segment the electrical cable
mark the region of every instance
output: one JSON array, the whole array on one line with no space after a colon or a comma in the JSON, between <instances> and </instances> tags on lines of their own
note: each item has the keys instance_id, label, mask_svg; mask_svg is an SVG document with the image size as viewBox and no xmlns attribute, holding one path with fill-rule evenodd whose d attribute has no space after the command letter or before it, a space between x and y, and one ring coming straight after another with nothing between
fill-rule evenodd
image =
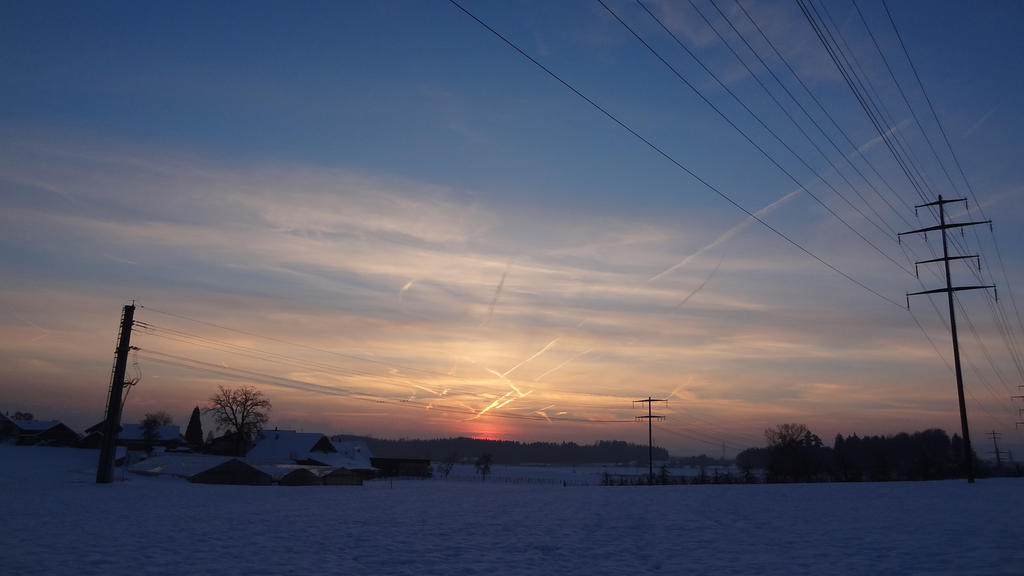
<instances>
[{"instance_id":1,"label":"electrical cable","mask_svg":"<svg viewBox=\"0 0 1024 576\"><path fill-rule=\"evenodd\" d=\"M730 196L701 177L621 120L534 58L513 42L464 7L456 0L449 0L449 2L497 38L510 47L590 105L671 163L688 174L699 183L725 200L755 221L804 253L847 280L892 305L903 308L903 305L892 299L887 297L821 258L740 204Z\"/></svg>"},{"instance_id":2,"label":"electrical cable","mask_svg":"<svg viewBox=\"0 0 1024 576\"><path fill-rule=\"evenodd\" d=\"M909 275L913 275L911 271L880 248L830 207L817 195L812 192L794 175L741 128L699 90L602 0L595 0L614 18L696 95L709 106L727 123L797 186L820 205L831 215L885 258ZM777 141L799 160L838 195L846 200L838 190L823 178L769 127L740 100L685 45L679 42L680 46L692 57L770 133L775 137ZM678 41L676 36L664 28L670 35ZM863 217L868 218L860 212Z\"/></svg>"}]
</instances>

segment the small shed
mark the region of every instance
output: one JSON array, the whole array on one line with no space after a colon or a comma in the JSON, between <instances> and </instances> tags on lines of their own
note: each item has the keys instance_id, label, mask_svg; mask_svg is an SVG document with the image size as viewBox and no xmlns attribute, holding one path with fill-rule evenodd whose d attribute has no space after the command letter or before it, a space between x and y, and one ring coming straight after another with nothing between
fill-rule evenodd
<instances>
[{"instance_id":1,"label":"small shed","mask_svg":"<svg viewBox=\"0 0 1024 576\"><path fill-rule=\"evenodd\" d=\"M212 484L245 485L271 485L273 481L272 476L253 467L238 459L233 459L193 475L189 478L189 482L195 483Z\"/></svg>"},{"instance_id":2,"label":"small shed","mask_svg":"<svg viewBox=\"0 0 1024 576\"><path fill-rule=\"evenodd\" d=\"M323 484L319 476L307 468L298 468L286 474L278 480L278 484L282 486L304 486L319 485Z\"/></svg>"},{"instance_id":3,"label":"small shed","mask_svg":"<svg viewBox=\"0 0 1024 576\"><path fill-rule=\"evenodd\" d=\"M339 486L343 485L348 486L361 486L363 483L363 476L357 472L344 468L336 468L321 478L323 484Z\"/></svg>"}]
</instances>

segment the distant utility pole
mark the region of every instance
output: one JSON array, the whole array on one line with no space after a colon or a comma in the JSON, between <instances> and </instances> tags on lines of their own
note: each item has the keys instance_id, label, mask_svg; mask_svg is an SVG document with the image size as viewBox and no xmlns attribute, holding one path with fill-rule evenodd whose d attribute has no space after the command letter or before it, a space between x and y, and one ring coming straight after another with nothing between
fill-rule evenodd
<instances>
[{"instance_id":1,"label":"distant utility pole","mask_svg":"<svg viewBox=\"0 0 1024 576\"><path fill-rule=\"evenodd\" d=\"M996 456L996 466L998 470L1002 467L1001 454L998 445L997 440L1002 435L994 430L987 434L987 435L991 437L994 445L994 452Z\"/></svg>"},{"instance_id":2,"label":"distant utility pole","mask_svg":"<svg viewBox=\"0 0 1024 576\"><path fill-rule=\"evenodd\" d=\"M122 406L122 393L125 383L125 378L127 359L131 348L130 341L135 308L134 303L124 306L121 321L117 347L115 351L115 358L109 392L105 418L103 423L102 442L96 477L96 483L109 483L113 481L113 473L116 445L116 439L120 429L120 422Z\"/></svg>"},{"instance_id":3,"label":"distant utility pole","mask_svg":"<svg viewBox=\"0 0 1024 576\"><path fill-rule=\"evenodd\" d=\"M633 401L634 407L639 403L646 403L648 407L648 414L645 416L636 416L634 420L639 421L647 420L649 429L649 484L653 485L654 481L653 462L653 431L652 424L653 420L665 420L665 416L657 415L652 414L652 404L655 402L664 402L667 404L668 399L654 399L650 397L646 399Z\"/></svg>"},{"instance_id":4,"label":"distant utility pole","mask_svg":"<svg viewBox=\"0 0 1024 576\"><path fill-rule=\"evenodd\" d=\"M1018 408L1018 418L1024 417L1024 408ZM1024 426L1024 421L1016 421L1015 424L1015 429L1021 427L1019 426ZM1024 395L1019 395L1011 397L1014 399L1024 399ZM1024 389L1024 385L1018 385L1018 389Z\"/></svg>"},{"instance_id":5,"label":"distant utility pole","mask_svg":"<svg viewBox=\"0 0 1024 576\"><path fill-rule=\"evenodd\" d=\"M966 202L966 198L945 200L939 195L937 201L916 206L915 208L938 206L939 212L939 224L935 226L899 233L898 237L908 234L924 234L930 231L939 231L942 237L943 257L916 262L914 266L927 263L944 262L946 287L907 294L907 305L909 310L909 296L942 293L947 295L951 331L961 424L968 478L968 483L973 483L975 479L965 400L954 305L954 292L979 289L995 288L995 285L952 286L949 261L974 258L978 260L980 269L980 258L976 255L949 256L946 230L953 228L960 228L987 223L991 226L991 220L959 223L946 223L944 208L946 204L957 202Z\"/></svg>"}]
</instances>

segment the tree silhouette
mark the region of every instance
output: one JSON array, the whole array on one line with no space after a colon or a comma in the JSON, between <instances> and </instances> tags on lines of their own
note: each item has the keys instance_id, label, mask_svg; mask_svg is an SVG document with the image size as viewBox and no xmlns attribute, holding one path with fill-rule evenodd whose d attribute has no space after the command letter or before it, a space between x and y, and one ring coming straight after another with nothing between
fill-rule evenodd
<instances>
[{"instance_id":1,"label":"tree silhouette","mask_svg":"<svg viewBox=\"0 0 1024 576\"><path fill-rule=\"evenodd\" d=\"M447 479L455 465L458 459L457 455L453 453L444 459L437 467L438 471L442 478Z\"/></svg>"},{"instance_id":2,"label":"tree silhouette","mask_svg":"<svg viewBox=\"0 0 1024 576\"><path fill-rule=\"evenodd\" d=\"M197 405L192 412L186 431L185 438L188 444L194 449L198 449L202 448L204 439L203 434L200 409Z\"/></svg>"},{"instance_id":3,"label":"tree silhouette","mask_svg":"<svg viewBox=\"0 0 1024 576\"><path fill-rule=\"evenodd\" d=\"M145 444L147 452L151 452L154 445L161 439L160 428L163 426L171 425L173 421L170 415L165 410L152 413L146 413L140 423L142 438Z\"/></svg>"},{"instance_id":4,"label":"tree silhouette","mask_svg":"<svg viewBox=\"0 0 1024 576\"><path fill-rule=\"evenodd\" d=\"M825 466L826 452L819 437L813 433L803 424L790 423L777 425L775 429L765 429L765 436L768 443L769 455L767 474L769 481L791 481L798 482L815 480Z\"/></svg>"},{"instance_id":5,"label":"tree silhouette","mask_svg":"<svg viewBox=\"0 0 1024 576\"><path fill-rule=\"evenodd\" d=\"M242 456L268 419L267 413L271 408L271 403L259 390L252 386L245 385L234 389L227 389L222 386L218 386L218 392L209 398L211 403L205 411L212 414L217 425L226 429L234 435L235 441L235 453Z\"/></svg>"},{"instance_id":6,"label":"tree silhouette","mask_svg":"<svg viewBox=\"0 0 1024 576\"><path fill-rule=\"evenodd\" d=\"M492 456L489 454L484 454L479 456L475 463L477 473L481 475L482 480L486 480L486 478L490 473L493 460Z\"/></svg>"}]
</instances>

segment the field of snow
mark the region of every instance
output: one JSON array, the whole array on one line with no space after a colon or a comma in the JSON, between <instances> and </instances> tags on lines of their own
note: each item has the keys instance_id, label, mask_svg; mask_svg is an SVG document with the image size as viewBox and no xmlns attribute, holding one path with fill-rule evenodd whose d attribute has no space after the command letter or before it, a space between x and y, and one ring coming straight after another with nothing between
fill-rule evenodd
<instances>
[{"instance_id":1,"label":"field of snow","mask_svg":"<svg viewBox=\"0 0 1024 576\"><path fill-rule=\"evenodd\" d=\"M610 487L557 482L557 474L591 474L597 471L562 469L499 469L484 483L466 470L456 470L449 479L374 481L359 487L245 487L190 484L181 478L117 473L117 483L95 485L96 451L0 445L0 510L4 525L0 569L5 574L126 574L619 574L660 572L674 574L1006 574L1024 574L1023 518L1024 480L1014 479L917 483Z\"/></svg>"}]
</instances>

